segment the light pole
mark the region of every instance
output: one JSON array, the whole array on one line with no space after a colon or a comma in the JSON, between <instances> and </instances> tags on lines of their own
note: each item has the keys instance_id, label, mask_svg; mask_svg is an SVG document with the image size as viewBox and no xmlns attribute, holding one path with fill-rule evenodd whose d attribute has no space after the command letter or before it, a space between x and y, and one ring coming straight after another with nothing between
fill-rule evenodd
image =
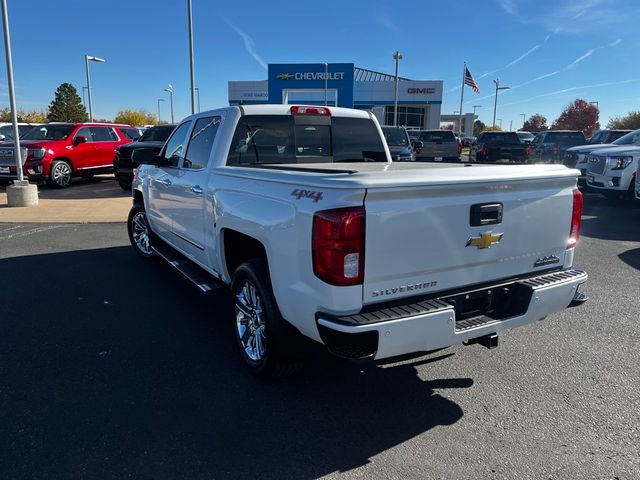
<instances>
[{"instance_id":1,"label":"light pole","mask_svg":"<svg viewBox=\"0 0 640 480\"><path fill-rule=\"evenodd\" d=\"M83 104L86 110L87 106L85 96L85 90L87 90L87 88L86 86L82 86Z\"/></svg>"},{"instance_id":2,"label":"light pole","mask_svg":"<svg viewBox=\"0 0 640 480\"><path fill-rule=\"evenodd\" d=\"M403 59L403 55L398 51L396 51L393 56L395 63L395 83L394 106L394 126L398 125L397 121L398 113L398 77L399 61Z\"/></svg>"},{"instance_id":3,"label":"light pole","mask_svg":"<svg viewBox=\"0 0 640 480\"><path fill-rule=\"evenodd\" d=\"M325 73L324 74L324 106L328 106L328 63L324 62Z\"/></svg>"},{"instance_id":4,"label":"light pole","mask_svg":"<svg viewBox=\"0 0 640 480\"><path fill-rule=\"evenodd\" d=\"M592 104L590 105L595 105L596 109L600 110L599 109L599 102L597 101L593 101L588 103Z\"/></svg>"},{"instance_id":5,"label":"light pole","mask_svg":"<svg viewBox=\"0 0 640 480\"><path fill-rule=\"evenodd\" d=\"M502 119L497 119L499 123L499 127L502 131Z\"/></svg>"},{"instance_id":6,"label":"light pole","mask_svg":"<svg viewBox=\"0 0 640 480\"><path fill-rule=\"evenodd\" d=\"M167 84L169 85L164 89L164 91L169 92L170 98L170 99L171 122L172 124L175 123L174 120L173 97L173 89L171 84Z\"/></svg>"},{"instance_id":7,"label":"light pole","mask_svg":"<svg viewBox=\"0 0 640 480\"><path fill-rule=\"evenodd\" d=\"M161 120L161 113L160 106L160 102L165 101L163 98L158 98L157 100L158 118L158 124L160 124Z\"/></svg>"},{"instance_id":8,"label":"light pole","mask_svg":"<svg viewBox=\"0 0 640 480\"><path fill-rule=\"evenodd\" d=\"M200 106L200 92L199 87L195 87L195 90L197 94L197 107L198 113L201 111Z\"/></svg>"},{"instance_id":9,"label":"light pole","mask_svg":"<svg viewBox=\"0 0 640 480\"><path fill-rule=\"evenodd\" d=\"M479 105L474 105L472 106L473 110L474 119L475 119L476 111L477 108L481 108L483 106Z\"/></svg>"},{"instance_id":10,"label":"light pole","mask_svg":"<svg viewBox=\"0 0 640 480\"><path fill-rule=\"evenodd\" d=\"M513 131L513 120L510 120L510 126L509 130L510 132Z\"/></svg>"},{"instance_id":11,"label":"light pole","mask_svg":"<svg viewBox=\"0 0 640 480\"><path fill-rule=\"evenodd\" d=\"M17 179L13 184L7 187L7 203L9 207L19 207L38 205L38 190L37 185L30 185L29 182L24 180L22 168L22 155L17 120L17 112L14 87L13 69L11 51L10 37L7 4L7 0L2 0L2 15L6 62L8 89L11 112L14 148L14 153L16 169Z\"/></svg>"},{"instance_id":12,"label":"light pole","mask_svg":"<svg viewBox=\"0 0 640 480\"><path fill-rule=\"evenodd\" d=\"M87 89L89 109L89 113L90 121L93 122L92 99L91 89L90 76L89 62L91 61L95 62L104 63L106 60L95 56L85 55L86 76L87 82Z\"/></svg>"},{"instance_id":13,"label":"light pole","mask_svg":"<svg viewBox=\"0 0 640 480\"><path fill-rule=\"evenodd\" d=\"M194 57L193 40L192 17L192 0L187 0L188 14L188 24L189 46L190 72L191 100L191 114L195 114L195 90L194 67ZM172 124L173 122L173 107L172 109Z\"/></svg>"},{"instance_id":14,"label":"light pole","mask_svg":"<svg viewBox=\"0 0 640 480\"><path fill-rule=\"evenodd\" d=\"M519 114L523 117L522 129L523 127L524 129L524 125L526 121L526 114L524 113Z\"/></svg>"},{"instance_id":15,"label":"light pole","mask_svg":"<svg viewBox=\"0 0 640 480\"><path fill-rule=\"evenodd\" d=\"M498 94L500 90L506 90L511 88L507 86L500 86L500 82L499 79L497 79L492 81L496 84L496 87L493 117L493 125L495 128L496 124L496 114L497 106Z\"/></svg>"}]
</instances>

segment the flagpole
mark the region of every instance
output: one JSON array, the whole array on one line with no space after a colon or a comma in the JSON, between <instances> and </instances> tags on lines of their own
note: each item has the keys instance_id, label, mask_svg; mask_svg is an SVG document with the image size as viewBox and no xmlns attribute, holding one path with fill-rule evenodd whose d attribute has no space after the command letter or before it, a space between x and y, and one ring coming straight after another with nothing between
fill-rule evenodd
<instances>
[{"instance_id":1,"label":"flagpole","mask_svg":"<svg viewBox=\"0 0 640 480\"><path fill-rule=\"evenodd\" d=\"M462 137L462 118L463 98L464 96L465 78L467 66L466 61L464 63L462 79L461 92L460 106L459 113L459 136Z\"/></svg>"}]
</instances>

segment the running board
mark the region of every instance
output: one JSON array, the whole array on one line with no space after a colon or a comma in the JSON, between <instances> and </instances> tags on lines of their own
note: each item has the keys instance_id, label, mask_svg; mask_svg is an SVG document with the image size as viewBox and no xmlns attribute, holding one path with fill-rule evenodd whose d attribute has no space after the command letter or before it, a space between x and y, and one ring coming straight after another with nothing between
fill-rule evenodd
<instances>
[{"instance_id":1,"label":"running board","mask_svg":"<svg viewBox=\"0 0 640 480\"><path fill-rule=\"evenodd\" d=\"M208 293L223 287L223 285L211 274L194 263L183 255L167 245L152 246L155 252L172 267L180 273L203 293Z\"/></svg>"}]
</instances>

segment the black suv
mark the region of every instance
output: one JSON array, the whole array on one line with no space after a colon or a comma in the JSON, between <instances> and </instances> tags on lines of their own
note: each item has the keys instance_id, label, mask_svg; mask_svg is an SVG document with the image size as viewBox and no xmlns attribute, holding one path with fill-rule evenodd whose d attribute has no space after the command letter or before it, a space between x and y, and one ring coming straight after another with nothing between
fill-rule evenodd
<instances>
[{"instance_id":1,"label":"black suv","mask_svg":"<svg viewBox=\"0 0 640 480\"><path fill-rule=\"evenodd\" d=\"M560 163L563 159L567 149L575 146L582 145L587 143L584 133L581 131L559 130L546 130L538 133L531 144L533 151L530 157L530 162L537 162Z\"/></svg>"},{"instance_id":2,"label":"black suv","mask_svg":"<svg viewBox=\"0 0 640 480\"><path fill-rule=\"evenodd\" d=\"M149 150L154 154L159 153L167 139L175 129L176 125L158 125L145 130L143 134L135 141L120 147L116 149L116 155L114 161L114 174L121 188L125 190L131 190L133 178L133 170L139 166L133 162L132 157L133 151L142 149Z\"/></svg>"}]
</instances>

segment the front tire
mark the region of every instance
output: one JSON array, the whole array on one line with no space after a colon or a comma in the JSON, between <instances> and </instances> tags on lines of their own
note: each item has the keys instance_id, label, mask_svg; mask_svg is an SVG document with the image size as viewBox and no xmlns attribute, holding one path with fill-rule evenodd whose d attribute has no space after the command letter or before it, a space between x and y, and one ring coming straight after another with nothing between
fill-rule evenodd
<instances>
[{"instance_id":1,"label":"front tire","mask_svg":"<svg viewBox=\"0 0 640 480\"><path fill-rule=\"evenodd\" d=\"M72 177L72 169L69 163L63 160L56 160L52 162L50 169L49 184L55 188L66 188L70 186Z\"/></svg>"},{"instance_id":2,"label":"front tire","mask_svg":"<svg viewBox=\"0 0 640 480\"><path fill-rule=\"evenodd\" d=\"M142 204L134 204L128 216L127 227L129 239L134 250L141 258L148 259L156 258L157 254L153 247L156 238L149 226L145 209Z\"/></svg>"},{"instance_id":3,"label":"front tire","mask_svg":"<svg viewBox=\"0 0 640 480\"><path fill-rule=\"evenodd\" d=\"M267 262L265 259L253 259L242 263L234 273L231 289L234 303L233 326L234 335L244 364L253 375L260 377L285 376L293 373L302 367L303 362L294 356L290 347L297 348L306 340L289 324L282 317L277 306L270 280Z\"/></svg>"}]
</instances>

